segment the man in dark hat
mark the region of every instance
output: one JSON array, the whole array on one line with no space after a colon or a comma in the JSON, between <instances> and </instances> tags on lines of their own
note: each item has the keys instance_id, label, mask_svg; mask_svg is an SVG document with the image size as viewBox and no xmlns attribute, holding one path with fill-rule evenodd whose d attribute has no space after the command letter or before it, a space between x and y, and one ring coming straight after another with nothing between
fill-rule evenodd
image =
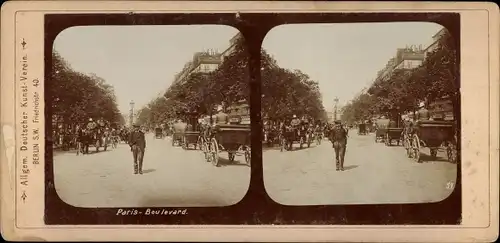
<instances>
[{"instance_id":1,"label":"man in dark hat","mask_svg":"<svg viewBox=\"0 0 500 243\"><path fill-rule=\"evenodd\" d=\"M133 131L130 133L129 138L129 145L131 148L132 153L133 151L134 167L134 174L138 173L143 174L142 168L143 166L143 159L145 151L146 145L145 137L144 132L140 130L140 126L138 124L134 124L133 127Z\"/></svg>"},{"instance_id":2,"label":"man in dark hat","mask_svg":"<svg viewBox=\"0 0 500 243\"><path fill-rule=\"evenodd\" d=\"M332 143L333 147L335 150L336 165L336 169L337 171L342 170L343 172L344 168L344 160L347 142L348 133L347 131L342 125L340 120L336 120L334 125L332 129L330 130L329 139Z\"/></svg>"}]
</instances>

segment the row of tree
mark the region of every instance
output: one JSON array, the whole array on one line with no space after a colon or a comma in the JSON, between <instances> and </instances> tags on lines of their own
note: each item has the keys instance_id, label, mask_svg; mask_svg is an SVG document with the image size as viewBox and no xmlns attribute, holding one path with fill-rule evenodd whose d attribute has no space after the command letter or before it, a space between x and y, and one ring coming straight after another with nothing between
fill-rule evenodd
<instances>
[{"instance_id":1,"label":"row of tree","mask_svg":"<svg viewBox=\"0 0 500 243\"><path fill-rule=\"evenodd\" d=\"M227 107L238 103L243 100L248 102L250 97L249 86L250 77L248 64L249 56L242 37L237 42L234 50L219 66L216 70L208 73L193 72L182 82L177 82L172 85L163 97L156 98L139 111L138 122L155 126L176 118L201 117L214 114L214 107L221 104ZM307 115L314 119L326 119L326 113L323 106L318 84L316 81L311 80L309 76L297 70L293 71L278 67L275 60L262 49L261 54L262 96L262 116L271 120L279 120L289 118L294 114L298 116Z\"/></svg>"},{"instance_id":2,"label":"row of tree","mask_svg":"<svg viewBox=\"0 0 500 243\"><path fill-rule=\"evenodd\" d=\"M53 51L52 56L52 78L48 93L53 117L57 118L57 124L67 127L72 127L77 124L83 124L87 122L90 117L96 120L101 119L117 126L123 125L125 121L117 106L114 91L112 86L106 84L105 80L93 74L88 75L73 70L70 66L57 52Z\"/></svg>"},{"instance_id":3,"label":"row of tree","mask_svg":"<svg viewBox=\"0 0 500 243\"><path fill-rule=\"evenodd\" d=\"M451 101L454 110L458 107L459 91L459 83L458 76L459 68L457 64L457 53L453 38L446 29L438 41L437 46L426 58L419 67L412 69L400 69L394 70L388 79L377 79L367 91L354 98L350 103L343 107L342 116L342 120L349 123L357 121L370 119L372 116L382 114L391 116L395 119L401 115L410 112L414 112L417 108L419 103L424 102L427 106L437 100L446 99Z\"/></svg>"}]
</instances>

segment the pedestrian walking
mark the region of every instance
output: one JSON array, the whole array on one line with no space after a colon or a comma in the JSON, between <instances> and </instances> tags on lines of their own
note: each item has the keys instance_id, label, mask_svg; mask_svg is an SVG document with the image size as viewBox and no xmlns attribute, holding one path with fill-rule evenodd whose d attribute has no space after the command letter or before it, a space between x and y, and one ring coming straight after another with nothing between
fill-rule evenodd
<instances>
[{"instance_id":1,"label":"pedestrian walking","mask_svg":"<svg viewBox=\"0 0 500 243\"><path fill-rule=\"evenodd\" d=\"M129 138L129 145L133 154L134 166L134 174L143 174L142 168L143 166L143 161L146 145L145 136L144 132L140 130L140 126L138 124L134 124L133 126L134 130L130 133Z\"/></svg>"},{"instance_id":2,"label":"pedestrian walking","mask_svg":"<svg viewBox=\"0 0 500 243\"><path fill-rule=\"evenodd\" d=\"M334 127L330 130L329 139L332 143L332 145L335 151L336 166L336 170L339 171L340 170L344 171L344 159L346 150L348 133L346 129L342 126L341 121L337 120L335 123Z\"/></svg>"}]
</instances>

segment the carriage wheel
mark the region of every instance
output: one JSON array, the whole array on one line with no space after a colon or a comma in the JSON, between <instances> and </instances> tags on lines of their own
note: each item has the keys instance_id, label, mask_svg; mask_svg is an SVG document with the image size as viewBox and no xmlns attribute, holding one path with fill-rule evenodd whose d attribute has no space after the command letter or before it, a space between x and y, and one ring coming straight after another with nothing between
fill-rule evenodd
<instances>
[{"instance_id":1,"label":"carriage wheel","mask_svg":"<svg viewBox=\"0 0 500 243\"><path fill-rule=\"evenodd\" d=\"M199 136L197 142L197 146L201 151L203 149L202 144L203 144L201 136L200 138Z\"/></svg>"},{"instance_id":2,"label":"carriage wheel","mask_svg":"<svg viewBox=\"0 0 500 243\"><path fill-rule=\"evenodd\" d=\"M211 159L210 146L209 142L205 140L203 144L203 152L205 157L205 161L207 162L211 162Z\"/></svg>"},{"instance_id":3,"label":"carriage wheel","mask_svg":"<svg viewBox=\"0 0 500 243\"><path fill-rule=\"evenodd\" d=\"M246 146L244 154L245 158L245 162L246 162L248 166L251 166L251 152L248 146L247 148Z\"/></svg>"},{"instance_id":4,"label":"carriage wheel","mask_svg":"<svg viewBox=\"0 0 500 243\"><path fill-rule=\"evenodd\" d=\"M458 159L458 154L455 145L452 143L448 143L448 145L446 149L447 151L447 155L448 161L453 163L457 163Z\"/></svg>"},{"instance_id":5,"label":"carriage wheel","mask_svg":"<svg viewBox=\"0 0 500 243\"><path fill-rule=\"evenodd\" d=\"M413 157L415 161L419 163L421 162L420 155L420 141L417 135L415 134L413 137L412 147L413 151Z\"/></svg>"},{"instance_id":6,"label":"carriage wheel","mask_svg":"<svg viewBox=\"0 0 500 243\"><path fill-rule=\"evenodd\" d=\"M409 137L408 135L404 137L404 145L403 143L405 150L406 148L407 155L410 159L412 155L411 152L411 146L410 135Z\"/></svg>"},{"instance_id":7,"label":"carriage wheel","mask_svg":"<svg viewBox=\"0 0 500 243\"><path fill-rule=\"evenodd\" d=\"M79 154L81 151L81 143L79 142L77 142L76 155L80 155Z\"/></svg>"},{"instance_id":8,"label":"carriage wheel","mask_svg":"<svg viewBox=\"0 0 500 243\"><path fill-rule=\"evenodd\" d=\"M410 147L409 136L406 136L406 134L403 138L403 145L406 151L408 157L410 158Z\"/></svg>"},{"instance_id":9,"label":"carriage wheel","mask_svg":"<svg viewBox=\"0 0 500 243\"><path fill-rule=\"evenodd\" d=\"M188 146L186 143L186 137L183 137L182 140L182 145L181 145L184 150L185 150L189 147Z\"/></svg>"},{"instance_id":10,"label":"carriage wheel","mask_svg":"<svg viewBox=\"0 0 500 243\"><path fill-rule=\"evenodd\" d=\"M288 146L288 142L286 138L284 137L282 137L281 140L282 147L282 151L287 151L289 150Z\"/></svg>"},{"instance_id":11,"label":"carriage wheel","mask_svg":"<svg viewBox=\"0 0 500 243\"><path fill-rule=\"evenodd\" d=\"M208 155L212 158L210 158L213 165L217 167L219 166L219 149L218 144L215 138L212 138L210 146L210 155Z\"/></svg>"}]
</instances>

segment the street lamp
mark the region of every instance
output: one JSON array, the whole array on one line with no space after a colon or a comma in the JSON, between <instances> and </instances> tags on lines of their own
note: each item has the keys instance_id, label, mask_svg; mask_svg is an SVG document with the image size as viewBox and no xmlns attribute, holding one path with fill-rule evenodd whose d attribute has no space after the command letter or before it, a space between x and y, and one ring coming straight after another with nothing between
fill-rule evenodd
<instances>
[{"instance_id":1,"label":"street lamp","mask_svg":"<svg viewBox=\"0 0 500 243\"><path fill-rule=\"evenodd\" d=\"M129 116L130 122L130 126L134 125L133 124L134 112L134 106L135 104L133 100L130 103L130 116L129 114L130 118Z\"/></svg>"},{"instance_id":2,"label":"street lamp","mask_svg":"<svg viewBox=\"0 0 500 243\"><path fill-rule=\"evenodd\" d=\"M334 121L337 120L337 108L339 99L336 97L335 96L334 103Z\"/></svg>"}]
</instances>

